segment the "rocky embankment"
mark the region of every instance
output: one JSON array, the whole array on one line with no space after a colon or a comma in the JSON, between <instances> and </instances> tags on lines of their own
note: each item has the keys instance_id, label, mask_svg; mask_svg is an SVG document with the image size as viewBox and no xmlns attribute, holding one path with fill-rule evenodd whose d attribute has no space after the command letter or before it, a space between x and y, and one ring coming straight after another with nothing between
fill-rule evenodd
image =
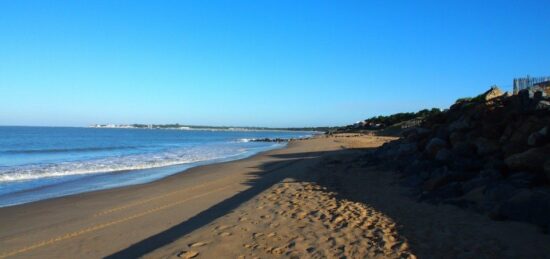
<instances>
[{"instance_id":1,"label":"rocky embankment","mask_svg":"<svg viewBox=\"0 0 550 259\"><path fill-rule=\"evenodd\" d=\"M410 187L414 196L423 201L438 203L448 203L478 211L498 220L513 220L533 223L542 227L548 233L550 226L550 135L550 100L543 89L534 88L521 91L516 95L511 96L504 94L496 87L475 98L459 100L444 113L429 118L419 127L405 131L401 139L386 144L372 153L371 159L382 165L397 169L401 174L402 183Z\"/></svg>"}]
</instances>

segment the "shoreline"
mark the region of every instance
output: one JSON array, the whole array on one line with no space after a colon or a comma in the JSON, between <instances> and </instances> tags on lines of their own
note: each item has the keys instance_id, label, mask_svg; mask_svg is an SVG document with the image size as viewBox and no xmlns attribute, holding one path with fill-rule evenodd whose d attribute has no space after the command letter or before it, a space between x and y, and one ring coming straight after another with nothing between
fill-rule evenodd
<instances>
[{"instance_id":1,"label":"shoreline","mask_svg":"<svg viewBox=\"0 0 550 259\"><path fill-rule=\"evenodd\" d=\"M168 202L178 200L182 194L198 194L197 200L201 200L200 204L182 214L170 212L170 216L178 220L187 219L196 214L235 194L247 189L246 182L252 179L248 174L253 172L254 167L279 160L275 156L300 147L299 140L288 143L285 147L258 153L248 158L194 167L152 182L75 194L6 207L0 208L0 248L0 258L26 247L42 243L44 239L58 238L67 232L75 234L70 231L59 231L59 225L69 225L60 229L73 230L88 225L93 225L87 221L95 222L99 216L106 216L110 218L124 210L132 211L144 207L154 207L159 202ZM169 222L160 223L140 233L135 233L137 239L146 237L170 225L175 223L174 219ZM115 252L132 243L124 240L123 244L110 242L114 249L102 249L101 253ZM68 252L64 249L47 250L47 254L52 253ZM219 192L208 198L211 188ZM81 251L74 251L75 256L81 254ZM206 192L206 197L199 196ZM173 207L165 207L167 211ZM27 239L21 237L29 235ZM110 245L104 244L97 247ZM174 204L175 208L180 204ZM108 229L115 232L119 231Z\"/></svg>"},{"instance_id":2,"label":"shoreline","mask_svg":"<svg viewBox=\"0 0 550 259\"><path fill-rule=\"evenodd\" d=\"M53 199L88 193L120 188L137 185L147 184L162 180L175 175L184 173L194 168L205 166L232 162L250 158L266 152L286 148L289 142L283 143L278 143L259 151L248 151L243 153L215 159L182 164L173 165L141 169L127 170L99 173L92 173L88 175L84 174L84 179L77 179L59 183L44 186L40 186L36 188L18 191L1 195L0 199L4 199L7 197L16 196L22 194L28 195L45 190L57 188L62 188L62 186L73 185L76 183L103 177L108 177L109 175L126 174L134 172L140 172L151 171L151 172L167 170L173 173L167 173L151 180L144 179L137 183L133 183L123 184L125 183L116 184L112 187L105 187L107 188L98 187L88 190L77 191L67 194L58 195L54 194L50 197L40 198L26 202L21 202L13 204L4 205L0 205L0 209Z\"/></svg>"},{"instance_id":3,"label":"shoreline","mask_svg":"<svg viewBox=\"0 0 550 259\"><path fill-rule=\"evenodd\" d=\"M0 208L0 258L25 258L29 257L114 258L214 258L218 257L253 258L303 257L308 258L338 257L401 258L431 257L446 258L543 258L550 253L550 236L542 233L533 225L506 221L493 221L482 215L453 206L422 203L412 200L404 192L408 189L396 184L398 174L369 166L365 155L381 144L396 138L344 134L336 136L327 136L291 142L286 148L268 151L240 160L196 167L154 182L74 195L4 208Z\"/></svg>"}]
</instances>

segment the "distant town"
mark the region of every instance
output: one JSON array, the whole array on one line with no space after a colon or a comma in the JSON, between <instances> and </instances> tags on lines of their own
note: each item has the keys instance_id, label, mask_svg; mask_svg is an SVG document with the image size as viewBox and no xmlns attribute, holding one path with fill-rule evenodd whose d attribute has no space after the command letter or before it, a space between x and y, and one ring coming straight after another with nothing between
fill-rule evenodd
<instances>
[{"instance_id":1,"label":"distant town","mask_svg":"<svg viewBox=\"0 0 550 259\"><path fill-rule=\"evenodd\" d=\"M336 127L301 127L281 128L259 127L242 127L220 126L210 126L188 125L184 125L175 123L177 124L93 124L88 127L95 128L110 128L133 129L156 129L179 130L196 130L219 131L318 131L325 132L335 128Z\"/></svg>"}]
</instances>

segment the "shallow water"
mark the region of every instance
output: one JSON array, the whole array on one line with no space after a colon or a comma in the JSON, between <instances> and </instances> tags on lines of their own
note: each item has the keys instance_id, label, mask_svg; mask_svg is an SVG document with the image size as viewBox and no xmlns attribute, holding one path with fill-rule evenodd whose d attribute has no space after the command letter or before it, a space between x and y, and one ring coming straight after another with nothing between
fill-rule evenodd
<instances>
[{"instance_id":1,"label":"shallow water","mask_svg":"<svg viewBox=\"0 0 550 259\"><path fill-rule=\"evenodd\" d=\"M265 131L216 131L128 129L52 127L0 127L0 207L7 206L78 193L153 181L195 166L244 158L262 151L283 147L281 143L251 142L247 140L258 138L290 138L310 136L311 132Z\"/></svg>"}]
</instances>

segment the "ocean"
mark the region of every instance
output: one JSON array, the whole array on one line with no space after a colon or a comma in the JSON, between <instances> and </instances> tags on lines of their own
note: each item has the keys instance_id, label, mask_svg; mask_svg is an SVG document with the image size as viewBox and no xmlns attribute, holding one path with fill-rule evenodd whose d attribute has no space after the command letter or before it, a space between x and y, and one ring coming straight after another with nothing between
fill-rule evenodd
<instances>
[{"instance_id":1,"label":"ocean","mask_svg":"<svg viewBox=\"0 0 550 259\"><path fill-rule=\"evenodd\" d=\"M183 171L191 167L246 158L263 151L284 147L286 143L260 142L248 141L257 138L295 138L312 136L313 132L284 131L226 131L146 129L96 128L61 127L5 127L0 127L0 207L8 206L79 193L150 182Z\"/></svg>"}]
</instances>

